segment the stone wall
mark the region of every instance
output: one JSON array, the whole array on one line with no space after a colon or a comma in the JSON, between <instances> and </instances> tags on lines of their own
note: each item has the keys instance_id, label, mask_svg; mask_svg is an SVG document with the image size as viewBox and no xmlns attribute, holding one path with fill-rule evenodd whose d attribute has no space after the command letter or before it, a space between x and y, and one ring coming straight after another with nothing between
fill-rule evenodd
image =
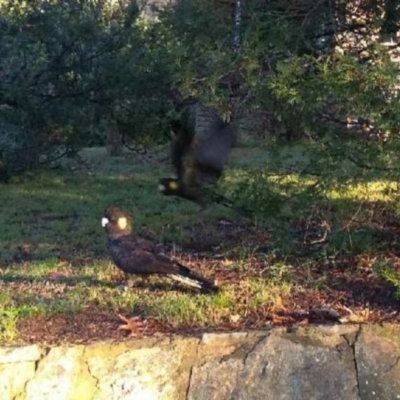
<instances>
[{"instance_id":1,"label":"stone wall","mask_svg":"<svg viewBox=\"0 0 400 400\"><path fill-rule=\"evenodd\" d=\"M254 400L264 399L281 400L292 399L305 400L400 399L400 327L391 325L382 326L343 326L298 328L292 331L278 328L269 331L205 334L200 337L166 337L131 339L118 343L96 343L88 345L67 345L48 348L37 345L22 347L0 347L0 400L116 400L129 399L142 400L165 399L217 400L232 399Z\"/></svg>"}]
</instances>

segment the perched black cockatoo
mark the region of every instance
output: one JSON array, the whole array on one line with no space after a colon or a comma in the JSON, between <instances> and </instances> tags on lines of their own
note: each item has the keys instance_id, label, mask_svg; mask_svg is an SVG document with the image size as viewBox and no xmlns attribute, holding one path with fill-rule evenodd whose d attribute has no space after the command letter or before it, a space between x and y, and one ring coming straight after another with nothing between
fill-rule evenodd
<instances>
[{"instance_id":1,"label":"perched black cockatoo","mask_svg":"<svg viewBox=\"0 0 400 400\"><path fill-rule=\"evenodd\" d=\"M215 185L221 176L225 165L229 157L230 152L236 140L236 136L233 126L219 119L215 123L210 125L207 130L201 133L195 133L194 130L189 128L187 122L176 119L171 123L171 129L173 134L173 138L171 144L171 160L177 177L171 178L163 178L159 180L159 190L162 194L179 196L195 202L204 207L209 193L209 189L210 185Z\"/></svg>"},{"instance_id":2,"label":"perched black cockatoo","mask_svg":"<svg viewBox=\"0 0 400 400\"><path fill-rule=\"evenodd\" d=\"M186 267L158 252L154 243L139 236L132 233L131 228L131 219L128 214L115 207L108 207L105 212L101 222L108 235L108 241L107 246L108 252L114 263L119 269L128 274L146 276L155 274L167 276L188 286L194 287L204 292L217 292L219 289L215 284L195 273Z\"/></svg>"}]
</instances>

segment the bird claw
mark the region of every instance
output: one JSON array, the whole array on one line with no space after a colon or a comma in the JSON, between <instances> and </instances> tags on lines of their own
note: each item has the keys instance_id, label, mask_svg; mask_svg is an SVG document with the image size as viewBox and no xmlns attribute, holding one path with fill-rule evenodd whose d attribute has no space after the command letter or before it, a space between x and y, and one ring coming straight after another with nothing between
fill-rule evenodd
<instances>
[{"instance_id":1,"label":"bird claw","mask_svg":"<svg viewBox=\"0 0 400 400\"><path fill-rule=\"evenodd\" d=\"M130 317L126 317L118 313L118 317L126 324L120 325L117 329L117 331L123 330L130 331L129 337L136 337L137 335L136 331L145 332L147 329L147 321L142 321L140 316Z\"/></svg>"}]
</instances>

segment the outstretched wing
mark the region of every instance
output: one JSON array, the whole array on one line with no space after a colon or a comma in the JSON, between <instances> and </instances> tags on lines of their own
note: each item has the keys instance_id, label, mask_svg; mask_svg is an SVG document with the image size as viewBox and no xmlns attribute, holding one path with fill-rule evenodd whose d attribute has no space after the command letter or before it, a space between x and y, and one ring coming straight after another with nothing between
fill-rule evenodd
<instances>
[{"instance_id":1,"label":"outstretched wing","mask_svg":"<svg viewBox=\"0 0 400 400\"><path fill-rule=\"evenodd\" d=\"M193 152L196 160L196 164L200 172L207 173L218 177L222 174L224 166L228 160L231 150L235 143L236 139L235 131L232 125L220 122L219 124L212 126L203 134L199 134L195 136L193 144L194 148Z\"/></svg>"}]
</instances>

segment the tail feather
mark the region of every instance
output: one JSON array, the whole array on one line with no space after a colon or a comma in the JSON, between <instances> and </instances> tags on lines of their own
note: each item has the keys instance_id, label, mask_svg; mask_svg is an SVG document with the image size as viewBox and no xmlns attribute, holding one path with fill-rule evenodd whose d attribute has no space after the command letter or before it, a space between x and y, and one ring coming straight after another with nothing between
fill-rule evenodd
<instances>
[{"instance_id":1,"label":"tail feather","mask_svg":"<svg viewBox=\"0 0 400 400\"><path fill-rule=\"evenodd\" d=\"M188 268L180 265L177 273L169 275L171 278L184 284L201 290L203 292L218 292L219 288L212 282L193 272Z\"/></svg>"}]
</instances>

